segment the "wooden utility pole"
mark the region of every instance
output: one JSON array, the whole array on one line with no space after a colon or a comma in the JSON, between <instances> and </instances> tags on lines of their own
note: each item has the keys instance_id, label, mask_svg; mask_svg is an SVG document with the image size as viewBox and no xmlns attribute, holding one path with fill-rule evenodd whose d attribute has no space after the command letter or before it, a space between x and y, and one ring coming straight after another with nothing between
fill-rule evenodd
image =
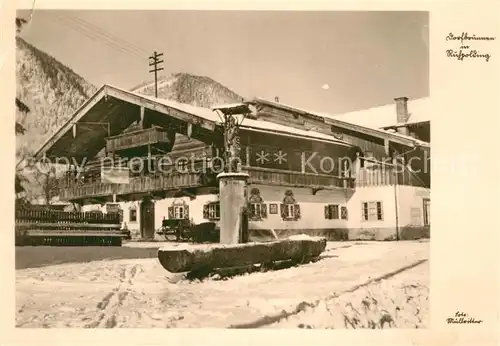
<instances>
[{"instance_id":1,"label":"wooden utility pole","mask_svg":"<svg viewBox=\"0 0 500 346\"><path fill-rule=\"evenodd\" d=\"M163 68L162 67L158 67L158 65L163 63L165 61L159 59L162 55L163 57L163 53L158 53L154 51L153 55L149 57L150 61L149 62L149 66L154 66L152 70L149 71L149 73L154 73L155 81L155 97L158 97L158 87L157 72L163 70Z\"/></svg>"}]
</instances>

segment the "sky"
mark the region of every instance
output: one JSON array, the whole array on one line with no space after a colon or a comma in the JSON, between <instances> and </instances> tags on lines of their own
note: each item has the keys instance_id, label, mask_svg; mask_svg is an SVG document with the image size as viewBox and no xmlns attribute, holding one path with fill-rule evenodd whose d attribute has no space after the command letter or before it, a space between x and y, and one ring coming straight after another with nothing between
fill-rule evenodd
<instances>
[{"instance_id":1,"label":"sky","mask_svg":"<svg viewBox=\"0 0 500 346\"><path fill-rule=\"evenodd\" d=\"M109 84L128 89L153 78L149 71L148 57L155 51L163 54L163 70L160 75L181 72L210 77L244 97L261 97L271 100L278 96L281 102L309 110L334 114L389 104L397 97L404 96L414 99L429 96L429 16L427 12L351 12L329 11L312 12L296 11L182 11L155 10L142 11L36 10L30 25L26 26L21 35L26 41L56 58L96 86ZM20 15L28 19L29 13L21 11Z\"/></svg>"}]
</instances>

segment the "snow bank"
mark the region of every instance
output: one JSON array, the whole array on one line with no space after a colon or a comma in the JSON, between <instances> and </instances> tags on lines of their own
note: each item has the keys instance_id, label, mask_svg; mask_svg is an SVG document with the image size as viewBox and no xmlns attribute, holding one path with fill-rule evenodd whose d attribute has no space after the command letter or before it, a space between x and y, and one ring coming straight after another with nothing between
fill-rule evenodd
<instances>
[{"instance_id":1,"label":"snow bank","mask_svg":"<svg viewBox=\"0 0 500 346\"><path fill-rule=\"evenodd\" d=\"M384 280L352 292L328 299L321 300L314 305L304 305L303 311L267 327L276 328L337 329L342 328L351 329L366 328L373 329L396 328L427 328L429 319L429 287L424 283L414 280L407 275L396 279Z\"/></svg>"}]
</instances>

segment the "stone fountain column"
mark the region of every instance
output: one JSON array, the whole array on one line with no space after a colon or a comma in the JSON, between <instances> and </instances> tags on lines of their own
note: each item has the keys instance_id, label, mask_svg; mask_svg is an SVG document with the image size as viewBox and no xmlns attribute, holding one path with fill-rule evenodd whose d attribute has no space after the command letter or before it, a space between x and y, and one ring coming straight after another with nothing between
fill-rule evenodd
<instances>
[{"instance_id":1,"label":"stone fountain column","mask_svg":"<svg viewBox=\"0 0 500 346\"><path fill-rule=\"evenodd\" d=\"M220 216L220 244L234 244L241 243L243 240L240 231L242 227L242 217L241 212L246 203L246 186L249 175L247 173L235 172L228 172L224 173L220 173L217 177L219 184Z\"/></svg>"}]
</instances>

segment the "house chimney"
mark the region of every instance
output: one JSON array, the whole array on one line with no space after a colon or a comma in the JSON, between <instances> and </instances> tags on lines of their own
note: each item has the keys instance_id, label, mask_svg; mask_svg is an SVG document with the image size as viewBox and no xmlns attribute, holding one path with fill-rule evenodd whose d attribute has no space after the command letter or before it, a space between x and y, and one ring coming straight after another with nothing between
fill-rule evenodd
<instances>
[{"instance_id":1,"label":"house chimney","mask_svg":"<svg viewBox=\"0 0 500 346\"><path fill-rule=\"evenodd\" d=\"M408 119L409 116L408 111L408 107L407 103L408 99L407 97L400 97L393 99L396 103L397 121L398 124L405 123Z\"/></svg>"},{"instance_id":2,"label":"house chimney","mask_svg":"<svg viewBox=\"0 0 500 346\"><path fill-rule=\"evenodd\" d=\"M409 117L407 101L408 101L408 97L399 97L394 99L396 103L397 125L405 124ZM407 135L408 135L408 129L406 126L402 126L397 128L397 131L402 134Z\"/></svg>"}]
</instances>

